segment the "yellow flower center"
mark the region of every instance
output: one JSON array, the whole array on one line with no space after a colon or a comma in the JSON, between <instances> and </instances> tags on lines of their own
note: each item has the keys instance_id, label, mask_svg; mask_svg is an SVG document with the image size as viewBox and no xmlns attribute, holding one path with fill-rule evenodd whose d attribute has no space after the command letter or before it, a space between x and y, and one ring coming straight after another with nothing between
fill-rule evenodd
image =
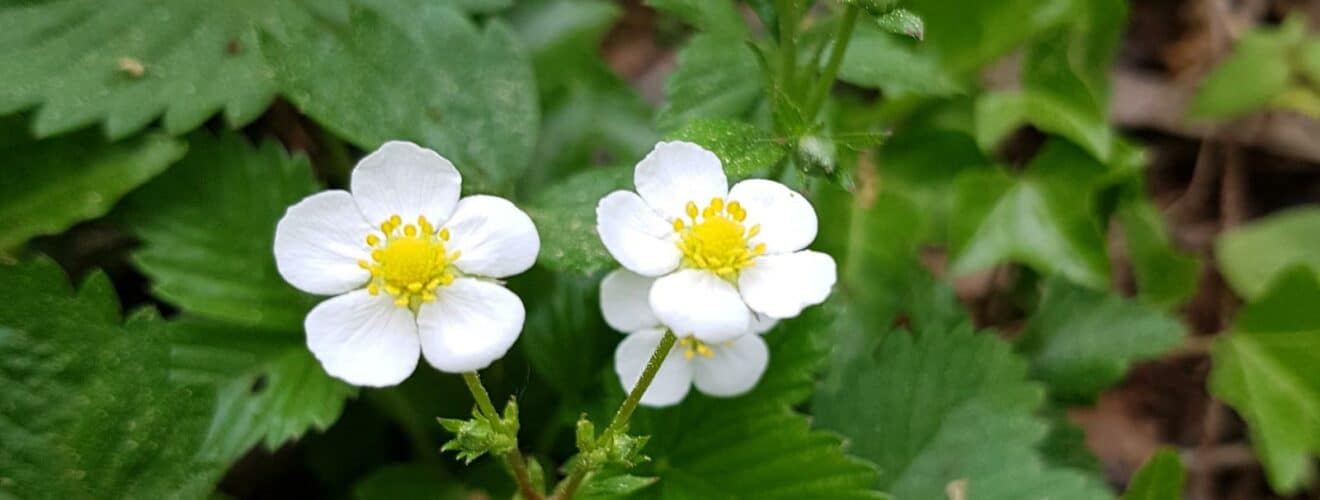
<instances>
[{"instance_id":1,"label":"yellow flower center","mask_svg":"<svg viewBox=\"0 0 1320 500\"><path fill-rule=\"evenodd\" d=\"M714 352L710 346L694 337L689 336L679 339L678 346L684 349L684 358L690 360L699 355L708 359L713 357Z\"/></svg>"},{"instance_id":2,"label":"yellow flower center","mask_svg":"<svg viewBox=\"0 0 1320 500\"><path fill-rule=\"evenodd\" d=\"M699 210L695 202L689 201L685 209L690 222L680 218L673 222L674 230L681 235L677 244L683 255L683 263L685 267L709 270L726 280L734 280L741 270L753 265L754 259L765 252L765 244L751 245L750 239L759 233L760 226L745 227L746 211L735 201L726 204L723 198L716 197L703 209Z\"/></svg>"},{"instance_id":3,"label":"yellow flower center","mask_svg":"<svg viewBox=\"0 0 1320 500\"><path fill-rule=\"evenodd\" d=\"M382 290L395 298L394 302L397 306L415 308L422 303L436 300L435 291L440 287L452 283L455 278L455 272L451 265L460 255L459 250L447 254L445 244L451 238L448 229L436 230L424 216L419 216L416 224L404 224L399 215L393 215L379 226L384 238L374 234L366 235L366 242L372 249L370 262L366 260L359 261L359 266L369 271L372 276L367 288L370 295L378 295Z\"/></svg>"}]
</instances>

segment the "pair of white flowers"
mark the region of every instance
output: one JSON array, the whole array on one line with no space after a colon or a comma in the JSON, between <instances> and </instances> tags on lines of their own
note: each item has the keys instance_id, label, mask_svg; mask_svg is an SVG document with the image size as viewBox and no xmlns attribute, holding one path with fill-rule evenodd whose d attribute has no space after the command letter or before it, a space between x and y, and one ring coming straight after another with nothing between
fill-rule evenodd
<instances>
[{"instance_id":1,"label":"pair of white flowers","mask_svg":"<svg viewBox=\"0 0 1320 500\"><path fill-rule=\"evenodd\" d=\"M405 142L389 142L362 160L353 171L350 192L335 190L314 194L291 207L277 227L274 247L278 270L289 283L309 293L335 296L317 305L305 318L308 346L329 374L358 386L389 386L405 380L415 368L420 357L442 372L464 372L482 369L504 355L520 334L525 317L524 304L498 280L523 272L534 264L541 242L530 217L505 199L481 194L460 198L461 175L450 162L436 153ZM642 401L655 406L679 402L694 382L700 391L719 396L739 395L753 387L768 363L768 349L759 336L779 319L795 316L805 307L823 301L835 281L835 263L825 254L802 250L815 238L817 218L807 200L777 182L748 179L729 189L721 164L713 154L691 143L661 143L635 168L636 193L619 191L602 198L598 210L598 232L610 253L625 267L602 281L602 309L610 326L629 333L616 352L616 369L625 388L634 385L666 329L681 337Z\"/></svg>"}]
</instances>

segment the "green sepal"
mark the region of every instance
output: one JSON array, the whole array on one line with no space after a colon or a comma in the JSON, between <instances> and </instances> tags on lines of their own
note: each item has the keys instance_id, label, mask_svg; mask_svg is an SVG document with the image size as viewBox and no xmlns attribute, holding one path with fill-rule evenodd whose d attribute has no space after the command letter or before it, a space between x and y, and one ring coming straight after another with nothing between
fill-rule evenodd
<instances>
[{"instance_id":1,"label":"green sepal","mask_svg":"<svg viewBox=\"0 0 1320 500\"><path fill-rule=\"evenodd\" d=\"M473 418L465 420L441 418L437 419L440 425L455 436L441 447L440 452L457 451L457 458L468 464L486 453L502 454L517 448L516 436L518 427L516 404L511 401L505 410L500 422L493 422L476 408L473 409Z\"/></svg>"}]
</instances>

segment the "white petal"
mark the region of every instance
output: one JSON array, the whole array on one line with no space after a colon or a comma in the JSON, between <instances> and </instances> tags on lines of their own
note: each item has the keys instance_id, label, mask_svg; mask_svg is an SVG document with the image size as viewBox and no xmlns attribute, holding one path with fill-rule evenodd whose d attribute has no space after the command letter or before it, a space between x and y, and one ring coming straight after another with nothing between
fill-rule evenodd
<instances>
[{"instance_id":1,"label":"white petal","mask_svg":"<svg viewBox=\"0 0 1320 500\"><path fill-rule=\"evenodd\" d=\"M432 366L444 372L457 373L477 370L486 367L504 355L518 338L525 320L525 309L519 297L504 287L490 282L471 278L461 278L437 291L437 298L434 302L422 304L418 314L418 319L423 355Z\"/></svg>"},{"instance_id":2,"label":"white petal","mask_svg":"<svg viewBox=\"0 0 1320 500\"><path fill-rule=\"evenodd\" d=\"M419 360L419 343L416 323L410 310L395 306L387 294L373 296L364 290L357 290L323 301L310 311L305 320L308 347L329 374L354 385L377 387L391 386L403 382L414 370Z\"/></svg>"},{"instance_id":3,"label":"white petal","mask_svg":"<svg viewBox=\"0 0 1320 500\"><path fill-rule=\"evenodd\" d=\"M765 255L757 258L752 266L743 270L739 277L739 289L748 306L753 310L774 318L783 319L797 316L803 308L824 302L836 281L836 265L831 256L810 250L781 255Z\"/></svg>"},{"instance_id":4,"label":"white petal","mask_svg":"<svg viewBox=\"0 0 1320 500\"><path fill-rule=\"evenodd\" d=\"M636 274L625 269L616 269L601 280L600 301L602 313L610 327L621 332L633 332L638 330L659 327L661 324L652 311L649 302L649 295L654 279Z\"/></svg>"},{"instance_id":5,"label":"white petal","mask_svg":"<svg viewBox=\"0 0 1320 500\"><path fill-rule=\"evenodd\" d=\"M485 277L502 278L524 272L534 264L540 247L540 240L536 228L528 215L506 199L493 196L473 195L460 200L451 218L443 227L449 229L451 238L446 250L451 252L456 250L462 252L454 265L466 273Z\"/></svg>"},{"instance_id":6,"label":"white petal","mask_svg":"<svg viewBox=\"0 0 1320 500\"><path fill-rule=\"evenodd\" d=\"M751 312L733 285L710 272L692 269L685 269L658 279L652 287L650 297L652 309L661 322L680 336L692 335L705 342L722 342L748 333L751 320Z\"/></svg>"},{"instance_id":7,"label":"white petal","mask_svg":"<svg viewBox=\"0 0 1320 500\"><path fill-rule=\"evenodd\" d=\"M681 353L681 349L671 349L640 401L643 405L655 407L671 406L681 401L689 391L692 384L691 366ZM664 329L649 329L635 332L626 336L616 349L615 356L615 370L625 391L631 392L637 383L649 360L663 337Z\"/></svg>"},{"instance_id":8,"label":"white petal","mask_svg":"<svg viewBox=\"0 0 1320 500\"><path fill-rule=\"evenodd\" d=\"M671 220L684 217L686 204L691 201L704 208L714 197L724 198L728 191L728 182L720 160L711 152L693 143L676 141L658 143L653 150L635 167L634 180L638 192L648 205L659 211Z\"/></svg>"},{"instance_id":9,"label":"white petal","mask_svg":"<svg viewBox=\"0 0 1320 500\"><path fill-rule=\"evenodd\" d=\"M728 199L738 202L746 211L747 217L744 223L749 228L755 225L761 225L759 234L752 239L753 244L764 243L768 254L788 253L803 249L813 241L817 233L818 219L813 207L807 199L800 194L777 182L761 179L749 179L740 182L731 189Z\"/></svg>"},{"instance_id":10,"label":"white petal","mask_svg":"<svg viewBox=\"0 0 1320 500\"><path fill-rule=\"evenodd\" d=\"M424 215L432 224L439 225L450 217L459 198L461 175L450 161L433 151L409 142L391 140L361 160L352 171L351 190L356 202L370 224L378 225L393 215L400 215L406 223L414 223L419 215Z\"/></svg>"},{"instance_id":11,"label":"white petal","mask_svg":"<svg viewBox=\"0 0 1320 500\"><path fill-rule=\"evenodd\" d=\"M750 328L751 332L760 335L768 332L777 326L778 320L769 316L753 311L752 319Z\"/></svg>"},{"instance_id":12,"label":"white petal","mask_svg":"<svg viewBox=\"0 0 1320 500\"><path fill-rule=\"evenodd\" d=\"M769 351L766 342L758 335L746 335L725 344L711 345L713 356L709 358L695 356L692 360L693 380L698 390L709 395L723 397L730 397L744 394L752 389L765 371L768 364Z\"/></svg>"},{"instance_id":13,"label":"white petal","mask_svg":"<svg viewBox=\"0 0 1320 500\"><path fill-rule=\"evenodd\" d=\"M597 207L597 230L605 247L621 265L639 274L650 276L658 276L676 269L681 259L681 253L676 244L677 236L672 226L651 209L637 194L626 191L616 191L603 197Z\"/></svg>"},{"instance_id":14,"label":"white petal","mask_svg":"<svg viewBox=\"0 0 1320 500\"><path fill-rule=\"evenodd\" d=\"M344 191L335 190L317 193L302 200L288 209L277 225L274 241L274 251L277 269L286 281L305 292L326 295L339 294L365 285L371 275L358 266L358 262L369 258L370 250L364 239L373 229L362 217L350 194Z\"/></svg>"}]
</instances>

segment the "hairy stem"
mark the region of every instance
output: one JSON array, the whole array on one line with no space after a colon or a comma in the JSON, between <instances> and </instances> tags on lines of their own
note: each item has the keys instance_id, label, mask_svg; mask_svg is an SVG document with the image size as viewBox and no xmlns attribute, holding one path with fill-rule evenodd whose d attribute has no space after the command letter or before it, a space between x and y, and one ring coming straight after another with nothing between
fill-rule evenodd
<instances>
[{"instance_id":1,"label":"hairy stem","mask_svg":"<svg viewBox=\"0 0 1320 500\"><path fill-rule=\"evenodd\" d=\"M806 116L812 120L819 111L835 80L848 47L859 16L860 8L850 3L846 8L839 26L830 55L823 73L810 94L806 106Z\"/></svg>"},{"instance_id":2,"label":"hairy stem","mask_svg":"<svg viewBox=\"0 0 1320 500\"><path fill-rule=\"evenodd\" d=\"M670 351L678 339L672 332L667 330L648 362L637 383L616 412L610 424L597 439L595 446L600 446L610 441L616 433L623 432L646 390L652 382ZM571 499L591 471L578 463L564 483L552 497L553 500L566 500Z\"/></svg>"},{"instance_id":3,"label":"hairy stem","mask_svg":"<svg viewBox=\"0 0 1320 500\"><path fill-rule=\"evenodd\" d=\"M512 472L523 497L529 500L543 500L544 496L532 483L526 462L519 449L515 446L512 450L504 454L504 458ZM477 373L473 371L463 373L463 378L469 390L472 394L479 408L500 432L511 432L504 425L489 396Z\"/></svg>"}]
</instances>

